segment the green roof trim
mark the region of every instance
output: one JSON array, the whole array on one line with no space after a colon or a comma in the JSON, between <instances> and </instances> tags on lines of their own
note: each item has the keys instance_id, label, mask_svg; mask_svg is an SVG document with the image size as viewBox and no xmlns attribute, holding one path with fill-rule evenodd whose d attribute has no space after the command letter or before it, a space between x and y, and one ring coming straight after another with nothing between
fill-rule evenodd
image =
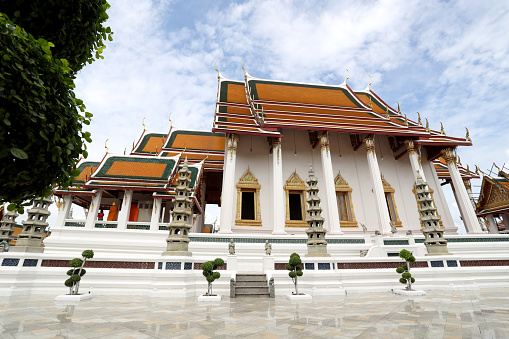
<instances>
[{"instance_id":1,"label":"green roof trim","mask_svg":"<svg viewBox=\"0 0 509 339\"><path fill-rule=\"evenodd\" d=\"M90 167L95 167L99 166L100 162L86 161L77 166L80 171L80 173L87 167L92 166ZM73 180L72 184L74 185L83 184L86 182L83 180Z\"/></svg>"},{"instance_id":2,"label":"green roof trim","mask_svg":"<svg viewBox=\"0 0 509 339\"><path fill-rule=\"evenodd\" d=\"M93 174L93 179L99 179L97 178L107 179L111 178L120 179L151 180L162 180L166 181L171 174L175 165L175 159L158 157L148 158L122 157L123 156L112 156L106 160L97 173ZM133 163L145 163L162 164L166 165L165 169L160 177L146 176L117 175L110 175L106 174L116 161L120 162Z\"/></svg>"},{"instance_id":3,"label":"green roof trim","mask_svg":"<svg viewBox=\"0 0 509 339\"><path fill-rule=\"evenodd\" d=\"M142 140L138 146L134 151L134 152L138 153L151 154L151 152L149 152L143 151L143 150L147 144L151 137L161 137L165 138L166 136L166 134L156 133L149 133L145 135L144 135Z\"/></svg>"}]
</instances>

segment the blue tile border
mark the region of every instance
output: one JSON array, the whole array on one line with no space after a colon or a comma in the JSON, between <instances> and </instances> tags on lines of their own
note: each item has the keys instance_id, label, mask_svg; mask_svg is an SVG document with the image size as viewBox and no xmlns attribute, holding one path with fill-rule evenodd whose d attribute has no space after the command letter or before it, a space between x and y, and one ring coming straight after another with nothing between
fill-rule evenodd
<instances>
[{"instance_id":1,"label":"blue tile border","mask_svg":"<svg viewBox=\"0 0 509 339\"><path fill-rule=\"evenodd\" d=\"M4 258L1 266L8 266L13 267L18 266L20 259L18 258Z\"/></svg>"},{"instance_id":2,"label":"blue tile border","mask_svg":"<svg viewBox=\"0 0 509 339\"><path fill-rule=\"evenodd\" d=\"M38 262L38 259L24 259L23 263L23 267L36 267Z\"/></svg>"},{"instance_id":3,"label":"blue tile border","mask_svg":"<svg viewBox=\"0 0 509 339\"><path fill-rule=\"evenodd\" d=\"M181 262L166 262L165 269L168 270L180 270L181 268Z\"/></svg>"},{"instance_id":4,"label":"blue tile border","mask_svg":"<svg viewBox=\"0 0 509 339\"><path fill-rule=\"evenodd\" d=\"M439 261L430 261L431 267L444 267L444 264L442 260L437 260Z\"/></svg>"},{"instance_id":5,"label":"blue tile border","mask_svg":"<svg viewBox=\"0 0 509 339\"><path fill-rule=\"evenodd\" d=\"M331 268L331 264L329 263L318 263L318 270L330 270Z\"/></svg>"},{"instance_id":6,"label":"blue tile border","mask_svg":"<svg viewBox=\"0 0 509 339\"><path fill-rule=\"evenodd\" d=\"M192 266L193 266L191 262L185 262L184 265L184 270L192 270Z\"/></svg>"},{"instance_id":7,"label":"blue tile border","mask_svg":"<svg viewBox=\"0 0 509 339\"><path fill-rule=\"evenodd\" d=\"M305 270L314 270L315 268L315 264L313 263L306 263L304 264L305 266Z\"/></svg>"}]
</instances>

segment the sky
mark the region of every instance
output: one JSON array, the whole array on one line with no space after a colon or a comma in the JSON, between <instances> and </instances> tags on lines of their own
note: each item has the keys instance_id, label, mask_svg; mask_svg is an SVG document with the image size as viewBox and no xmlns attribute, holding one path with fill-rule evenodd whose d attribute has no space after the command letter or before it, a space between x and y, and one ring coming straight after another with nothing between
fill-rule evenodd
<instances>
[{"instance_id":1,"label":"sky","mask_svg":"<svg viewBox=\"0 0 509 339\"><path fill-rule=\"evenodd\" d=\"M267 79L335 85L342 83L349 69L349 86L355 90L364 89L372 76L371 89L393 108L400 102L402 112L416 121L418 112L430 121L431 129L439 130L442 121L447 135L463 137L468 126L474 147L460 147L458 152L464 165L489 170L494 160L500 166L509 162L509 117L507 113L509 86L509 3L504 1L270 1L259 0L237 2L176 0L172 1L110 0L109 19L107 23L115 34L103 54L105 58L85 67L76 78L76 94L94 115L91 125L85 129L92 133L93 143L88 145L89 160L101 160L105 152L104 143L107 138L110 153L122 154L131 150L133 141L141 136L143 117L149 131L166 133L170 126L168 116L170 112L175 128L211 131L217 87L217 74L214 69L214 61L224 77L234 80L243 80L240 59L251 76ZM456 224L463 227L450 187L443 186ZM480 179L473 183L474 194L480 191ZM213 221L215 211L210 209L207 221ZM51 219L56 218L55 206Z\"/></svg>"}]
</instances>

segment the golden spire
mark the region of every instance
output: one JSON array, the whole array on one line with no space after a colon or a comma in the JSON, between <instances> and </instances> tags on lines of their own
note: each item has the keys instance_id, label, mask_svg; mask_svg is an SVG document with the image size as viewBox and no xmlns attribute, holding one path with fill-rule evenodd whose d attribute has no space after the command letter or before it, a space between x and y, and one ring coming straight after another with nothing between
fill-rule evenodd
<instances>
[{"instance_id":1,"label":"golden spire","mask_svg":"<svg viewBox=\"0 0 509 339\"><path fill-rule=\"evenodd\" d=\"M479 169L478 165L475 165L475 174L478 175L479 175Z\"/></svg>"},{"instance_id":2,"label":"golden spire","mask_svg":"<svg viewBox=\"0 0 509 339\"><path fill-rule=\"evenodd\" d=\"M134 151L135 145L135 139L133 139L133 142L132 151Z\"/></svg>"},{"instance_id":3,"label":"golden spire","mask_svg":"<svg viewBox=\"0 0 509 339\"><path fill-rule=\"evenodd\" d=\"M457 162L460 166L461 164L462 166L460 156L458 156L457 158Z\"/></svg>"},{"instance_id":4,"label":"golden spire","mask_svg":"<svg viewBox=\"0 0 509 339\"><path fill-rule=\"evenodd\" d=\"M124 155L126 155L126 147L124 150Z\"/></svg>"},{"instance_id":5,"label":"golden spire","mask_svg":"<svg viewBox=\"0 0 509 339\"><path fill-rule=\"evenodd\" d=\"M243 65L243 59L241 59L241 67L244 71L245 72L244 76L247 77L247 72Z\"/></svg>"},{"instance_id":6,"label":"golden spire","mask_svg":"<svg viewBox=\"0 0 509 339\"><path fill-rule=\"evenodd\" d=\"M344 81L345 83L346 85L346 83L349 78L349 70L347 69L346 68L347 72L347 76Z\"/></svg>"},{"instance_id":7,"label":"golden spire","mask_svg":"<svg viewBox=\"0 0 509 339\"><path fill-rule=\"evenodd\" d=\"M400 104L401 103L397 102L398 106L398 112L401 116L402 113L400 108Z\"/></svg>"},{"instance_id":8,"label":"golden spire","mask_svg":"<svg viewBox=\"0 0 509 339\"><path fill-rule=\"evenodd\" d=\"M441 134L446 135L442 122L440 122L441 126Z\"/></svg>"},{"instance_id":9,"label":"golden spire","mask_svg":"<svg viewBox=\"0 0 509 339\"><path fill-rule=\"evenodd\" d=\"M368 88L369 90L372 83L372 80L370 75L368 75L368 76L370 80L368 86Z\"/></svg>"},{"instance_id":10,"label":"golden spire","mask_svg":"<svg viewBox=\"0 0 509 339\"><path fill-rule=\"evenodd\" d=\"M145 117L144 117L142 121L142 124L144 128L144 130L146 130Z\"/></svg>"},{"instance_id":11,"label":"golden spire","mask_svg":"<svg viewBox=\"0 0 509 339\"><path fill-rule=\"evenodd\" d=\"M405 115L405 126L408 127L409 127L407 116L405 113L404 117Z\"/></svg>"},{"instance_id":12,"label":"golden spire","mask_svg":"<svg viewBox=\"0 0 509 339\"><path fill-rule=\"evenodd\" d=\"M420 114L421 113L417 112L418 116L418 124L421 126L423 126Z\"/></svg>"},{"instance_id":13,"label":"golden spire","mask_svg":"<svg viewBox=\"0 0 509 339\"><path fill-rule=\"evenodd\" d=\"M173 112L170 112L169 115L169 121L171 125L170 126L170 130L172 128L173 124L172 120L171 119L171 113Z\"/></svg>"},{"instance_id":14,"label":"golden spire","mask_svg":"<svg viewBox=\"0 0 509 339\"><path fill-rule=\"evenodd\" d=\"M204 158L203 162L205 162L209 157L209 152L207 152L207 156Z\"/></svg>"},{"instance_id":15,"label":"golden spire","mask_svg":"<svg viewBox=\"0 0 509 339\"><path fill-rule=\"evenodd\" d=\"M158 149L159 145L156 145L155 153L158 154Z\"/></svg>"},{"instance_id":16,"label":"golden spire","mask_svg":"<svg viewBox=\"0 0 509 339\"><path fill-rule=\"evenodd\" d=\"M109 148L107 146L107 141L110 139L106 139L104 147L106 148L106 153L110 152L109 151Z\"/></svg>"},{"instance_id":17,"label":"golden spire","mask_svg":"<svg viewBox=\"0 0 509 339\"><path fill-rule=\"evenodd\" d=\"M386 116L389 120L390 118L390 114L389 113L388 106L386 106Z\"/></svg>"},{"instance_id":18,"label":"golden spire","mask_svg":"<svg viewBox=\"0 0 509 339\"><path fill-rule=\"evenodd\" d=\"M187 148L186 144L184 142L184 146L185 146L183 151L180 153L180 157L184 154Z\"/></svg>"},{"instance_id":19,"label":"golden spire","mask_svg":"<svg viewBox=\"0 0 509 339\"><path fill-rule=\"evenodd\" d=\"M218 79L222 78L221 77L221 74L219 70L218 70L216 65L217 63L217 59L214 64L215 70L216 72L217 70L218 75Z\"/></svg>"},{"instance_id":20,"label":"golden spire","mask_svg":"<svg viewBox=\"0 0 509 339\"><path fill-rule=\"evenodd\" d=\"M429 127L429 122L427 118L425 118L426 122L426 130L429 134L431 131Z\"/></svg>"},{"instance_id":21,"label":"golden spire","mask_svg":"<svg viewBox=\"0 0 509 339\"><path fill-rule=\"evenodd\" d=\"M469 167L468 163L466 169L467 170L467 174L470 174L471 173Z\"/></svg>"},{"instance_id":22,"label":"golden spire","mask_svg":"<svg viewBox=\"0 0 509 339\"><path fill-rule=\"evenodd\" d=\"M469 131L467 127L465 127L466 131L466 135L465 139L470 142L472 142L472 140L469 135Z\"/></svg>"}]
</instances>

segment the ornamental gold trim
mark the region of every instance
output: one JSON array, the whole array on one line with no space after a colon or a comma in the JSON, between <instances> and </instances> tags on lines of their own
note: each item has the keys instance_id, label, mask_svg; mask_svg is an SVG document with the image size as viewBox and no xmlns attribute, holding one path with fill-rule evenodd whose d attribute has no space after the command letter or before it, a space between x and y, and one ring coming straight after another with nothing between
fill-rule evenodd
<instances>
[{"instance_id":1,"label":"ornamental gold trim","mask_svg":"<svg viewBox=\"0 0 509 339\"><path fill-rule=\"evenodd\" d=\"M402 228L403 227L402 222L399 217L399 215L397 207L395 200L395 190L386 180L383 175L381 175L382 185L383 183L384 192L389 194L388 198L392 205L393 209L390 208L391 206L388 208L391 219L396 221L394 222L396 227Z\"/></svg>"},{"instance_id":2,"label":"ornamental gold trim","mask_svg":"<svg viewBox=\"0 0 509 339\"><path fill-rule=\"evenodd\" d=\"M305 193L307 189L307 185L299 176L295 170L290 176L283 187L285 191L286 203L286 210L285 227L292 228L307 228L308 226L307 222L303 219L305 219L307 209L306 208ZM301 202L301 213L303 220L290 220L290 215L289 194L294 193L300 194Z\"/></svg>"},{"instance_id":3,"label":"ornamental gold trim","mask_svg":"<svg viewBox=\"0 0 509 339\"><path fill-rule=\"evenodd\" d=\"M236 213L235 226L262 227L261 215L260 200L260 192L261 186L258 182L257 178L251 173L249 166L247 171L243 174L236 185L237 191ZM242 192L254 192L255 208L255 220L245 220L241 219L242 201Z\"/></svg>"}]
</instances>

